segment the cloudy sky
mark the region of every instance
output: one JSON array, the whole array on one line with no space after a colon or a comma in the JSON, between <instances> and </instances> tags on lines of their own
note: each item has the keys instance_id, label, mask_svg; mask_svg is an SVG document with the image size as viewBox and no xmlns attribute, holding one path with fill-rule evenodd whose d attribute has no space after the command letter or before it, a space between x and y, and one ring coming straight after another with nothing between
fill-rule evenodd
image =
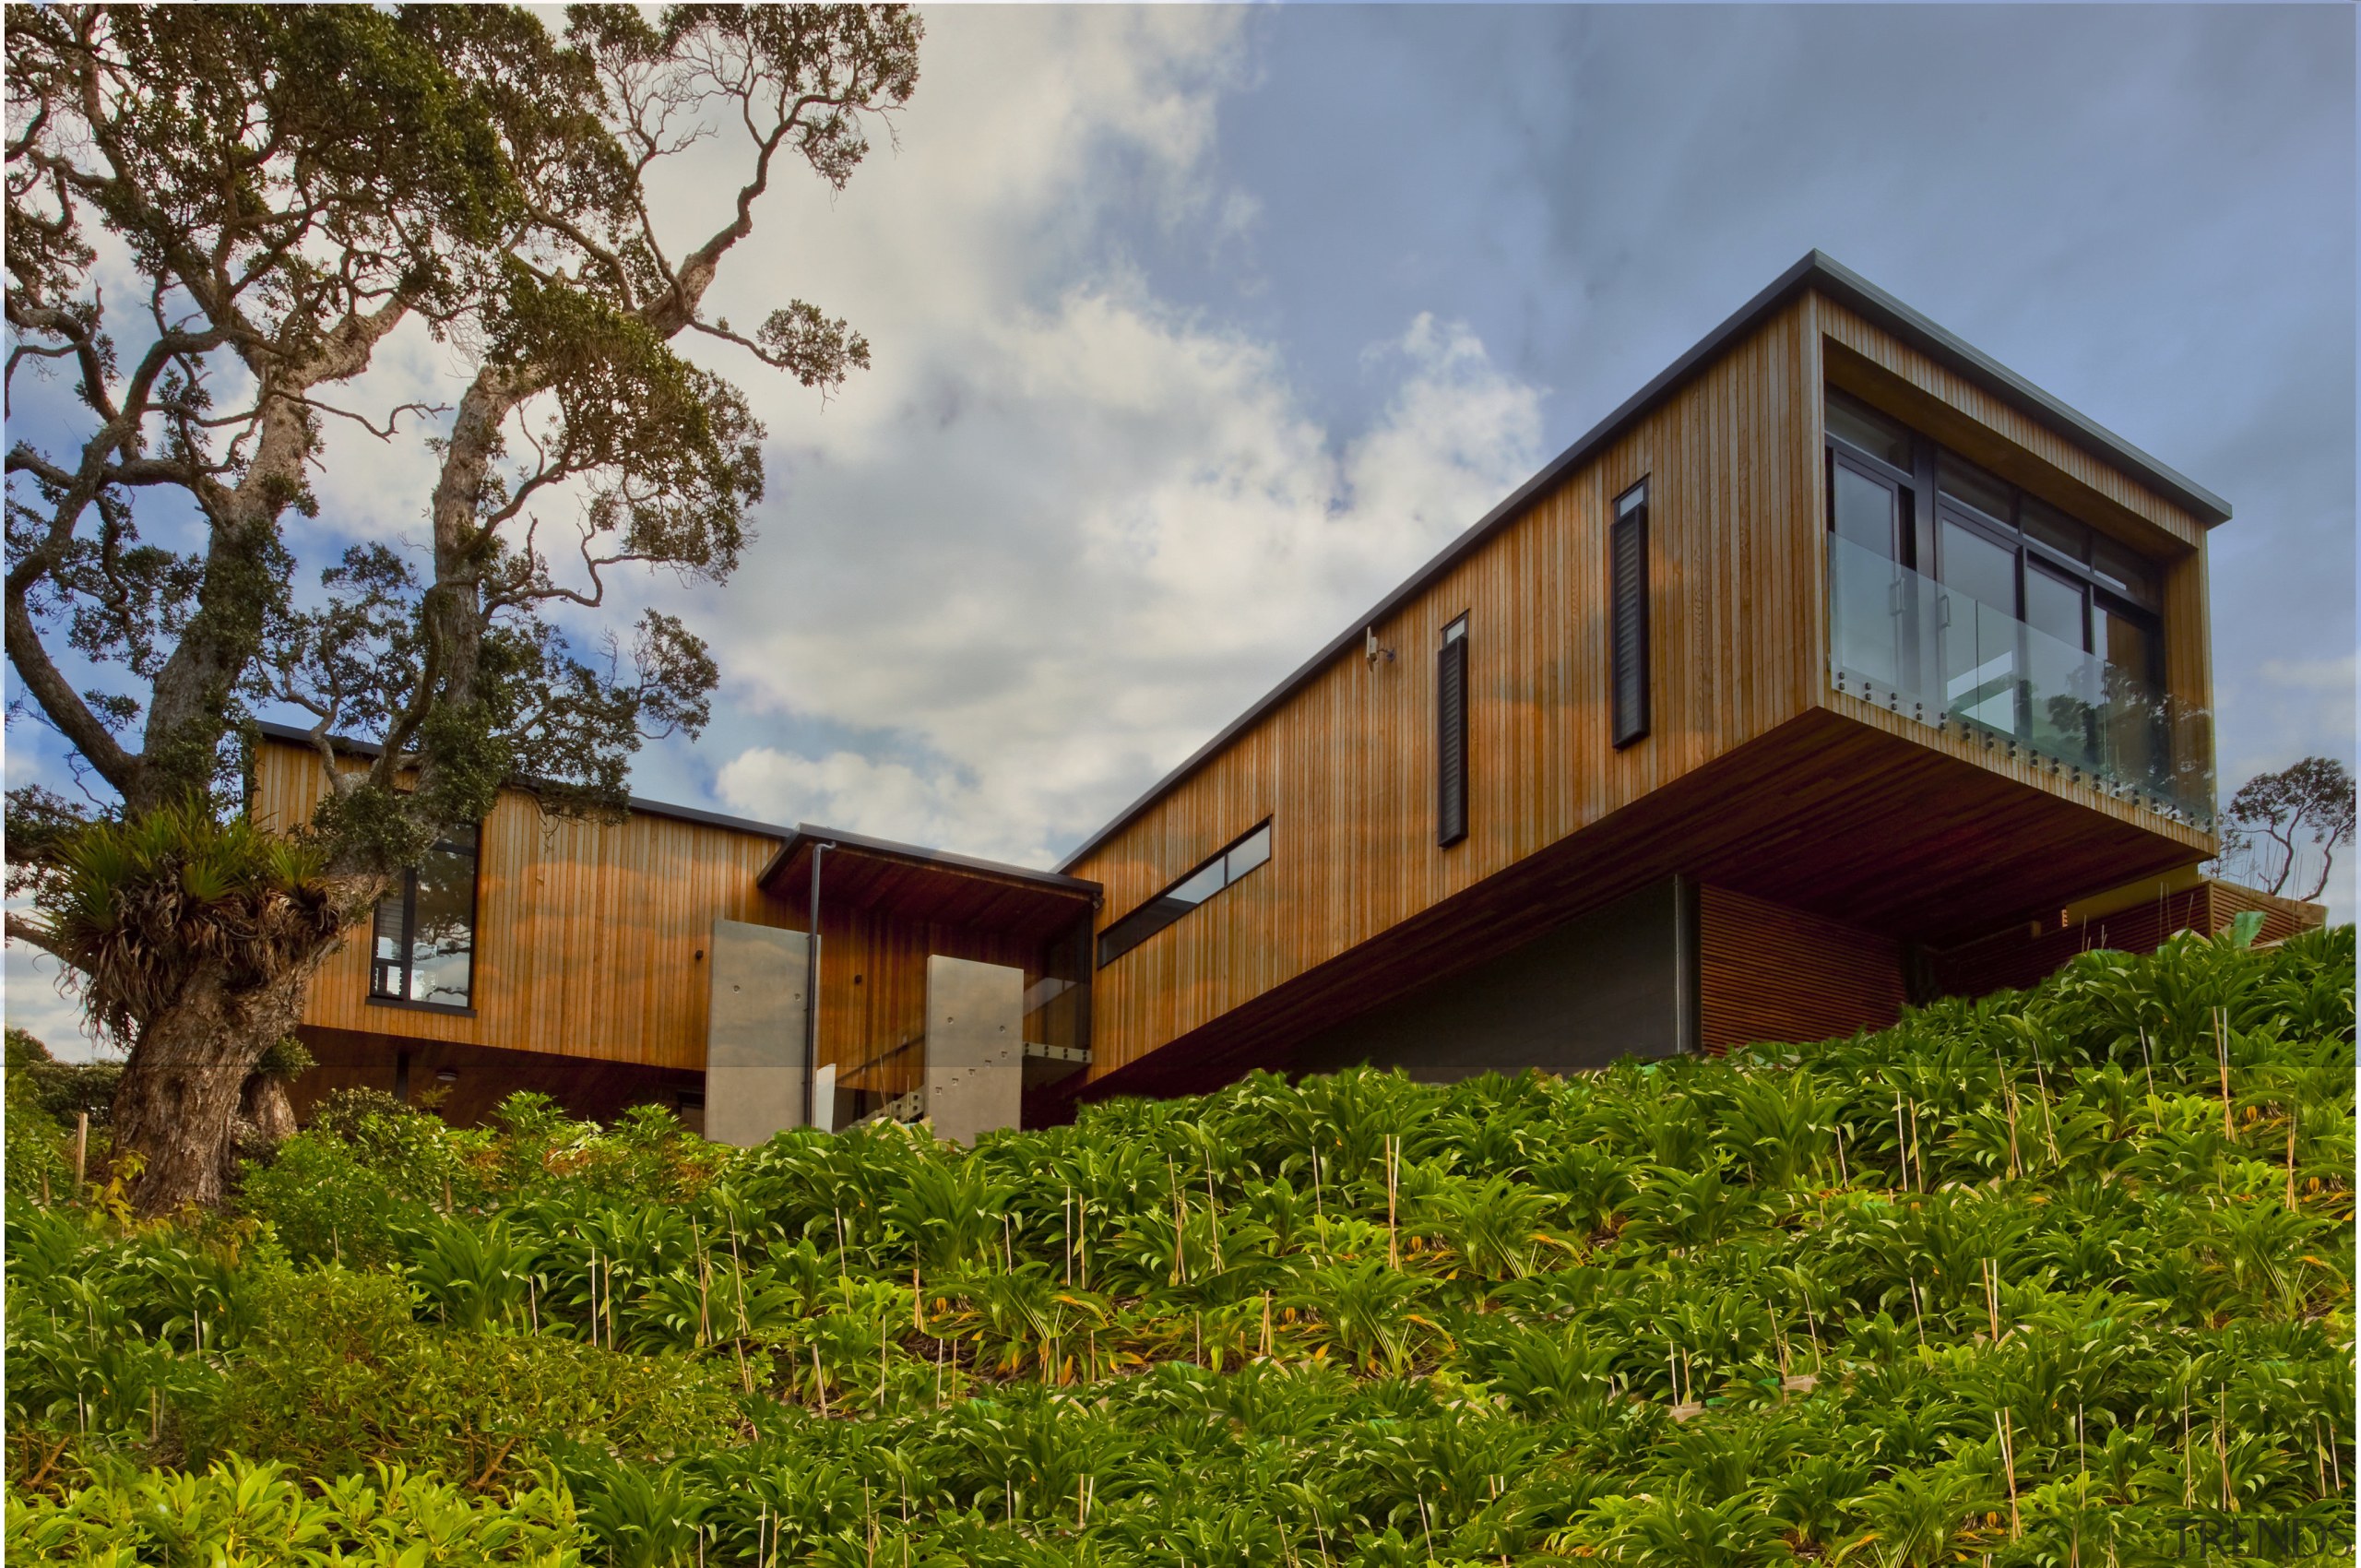
<instances>
[{"instance_id":1,"label":"cloudy sky","mask_svg":"<svg viewBox=\"0 0 2361 1568\"><path fill-rule=\"evenodd\" d=\"M2212 543L2219 755L2225 786L2313 752L2350 757L2355 744L2355 21L2336 6L944 9L931 12L918 96L841 196L793 183L770 196L717 291L718 313L743 321L792 295L845 315L872 339L875 364L828 402L722 353L710 358L751 390L772 435L761 540L728 589L650 595L684 613L714 644L724 683L707 734L644 755L639 792L787 824L800 820L1048 865L1805 251L1817 246L2235 505ZM342 445L324 475L325 533L423 540L424 454ZM9 731L9 782L59 775L54 743L21 724ZM686 231L707 226L724 190L716 168L670 184ZM385 374L429 384L447 368L433 345L397 343ZM10 952L10 1018L46 1010L46 990Z\"/></svg>"}]
</instances>

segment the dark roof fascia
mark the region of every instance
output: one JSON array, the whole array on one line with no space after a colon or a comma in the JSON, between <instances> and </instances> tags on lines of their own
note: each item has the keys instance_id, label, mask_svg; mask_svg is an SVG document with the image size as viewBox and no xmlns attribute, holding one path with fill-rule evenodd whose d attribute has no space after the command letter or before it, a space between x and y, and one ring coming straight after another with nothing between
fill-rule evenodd
<instances>
[{"instance_id":1,"label":"dark roof fascia","mask_svg":"<svg viewBox=\"0 0 2361 1568\"><path fill-rule=\"evenodd\" d=\"M848 849L949 870L972 872L1038 885L1045 890L1097 899L1103 890L1098 883L1050 871L1019 866L833 829L811 824L800 824L756 878L757 886L764 886L808 844L815 842L837 849Z\"/></svg>"},{"instance_id":2,"label":"dark roof fascia","mask_svg":"<svg viewBox=\"0 0 2361 1568\"><path fill-rule=\"evenodd\" d=\"M796 830L789 827L633 796L626 799L626 807L631 813L727 829L782 840L793 838ZM271 721L257 721L256 728L265 737L312 748L317 744L312 731ZM383 747L375 743L344 737L330 737L331 745L338 752L369 758L382 754ZM519 776L506 781L506 786L538 793L539 781Z\"/></svg>"},{"instance_id":3,"label":"dark roof fascia","mask_svg":"<svg viewBox=\"0 0 2361 1568\"><path fill-rule=\"evenodd\" d=\"M2228 520L2229 504L2061 403L1818 250L1809 253L1459 536L1344 632L1062 860L1057 870L1068 871L1362 638L1366 629L1382 622L1523 512L1530 503L1629 429L1738 339L1809 288L1816 288L1908 344L1934 357L2059 434L2107 457L2211 524Z\"/></svg>"}]
</instances>

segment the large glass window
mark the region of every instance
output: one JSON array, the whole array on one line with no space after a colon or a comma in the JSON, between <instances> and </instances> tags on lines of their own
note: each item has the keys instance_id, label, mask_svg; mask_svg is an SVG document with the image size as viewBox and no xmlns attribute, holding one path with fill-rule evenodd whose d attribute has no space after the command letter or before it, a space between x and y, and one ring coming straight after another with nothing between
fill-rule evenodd
<instances>
[{"instance_id":1,"label":"large glass window","mask_svg":"<svg viewBox=\"0 0 2361 1568\"><path fill-rule=\"evenodd\" d=\"M1902 487L1896 480L1851 461L1838 461L1833 474L1833 527L1838 535L1886 559L1898 559L1897 544L1903 517Z\"/></svg>"},{"instance_id":2,"label":"large glass window","mask_svg":"<svg viewBox=\"0 0 2361 1568\"><path fill-rule=\"evenodd\" d=\"M1179 920L1220 891L1267 861L1271 856L1271 826L1267 820L1200 865L1166 890L1109 926L1098 940L1098 964L1102 968Z\"/></svg>"},{"instance_id":3,"label":"large glass window","mask_svg":"<svg viewBox=\"0 0 2361 1568\"><path fill-rule=\"evenodd\" d=\"M458 1008L470 1004L479 833L473 828L433 846L419 866L403 873L376 906L373 933L372 995L375 998Z\"/></svg>"},{"instance_id":4,"label":"large glass window","mask_svg":"<svg viewBox=\"0 0 2361 1568\"><path fill-rule=\"evenodd\" d=\"M1833 388L1826 400L1830 529L1840 539L1916 571L2048 638L2054 651L2098 656L2143 683L2161 683L2160 570L2134 551ZM1930 487L1935 496L1931 533L1914 537L1914 508ZM1953 639L1975 632L1955 615L1942 630ZM1907 679L1906 670L1882 675L1885 659L1864 667L1875 678ZM1932 549L1932 562L1913 558Z\"/></svg>"},{"instance_id":5,"label":"large glass window","mask_svg":"<svg viewBox=\"0 0 2361 1568\"><path fill-rule=\"evenodd\" d=\"M2163 565L2011 482L1832 389L1825 420L1832 667L1838 686L1939 723L1948 715L1987 728L2051 758L2167 800L2203 819L2212 813L2206 716L2164 693Z\"/></svg>"},{"instance_id":6,"label":"large glass window","mask_svg":"<svg viewBox=\"0 0 2361 1568\"><path fill-rule=\"evenodd\" d=\"M1939 527L1939 578L1949 587L2011 617L2017 614L2017 552L1983 530L1946 517Z\"/></svg>"}]
</instances>

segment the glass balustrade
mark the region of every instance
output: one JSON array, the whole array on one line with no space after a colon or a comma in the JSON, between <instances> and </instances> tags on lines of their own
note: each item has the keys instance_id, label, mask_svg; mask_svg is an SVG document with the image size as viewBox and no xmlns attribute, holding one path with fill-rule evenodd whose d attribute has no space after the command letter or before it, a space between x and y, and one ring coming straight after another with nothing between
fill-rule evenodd
<instances>
[{"instance_id":1,"label":"glass balustrade","mask_svg":"<svg viewBox=\"0 0 2361 1568\"><path fill-rule=\"evenodd\" d=\"M2214 812L2210 715L2176 700L2140 675L2034 628L2013 615L1893 562L1864 545L1829 536L1832 679L1837 688L1939 728L1959 726L2078 772L2104 790L2210 828Z\"/></svg>"}]
</instances>

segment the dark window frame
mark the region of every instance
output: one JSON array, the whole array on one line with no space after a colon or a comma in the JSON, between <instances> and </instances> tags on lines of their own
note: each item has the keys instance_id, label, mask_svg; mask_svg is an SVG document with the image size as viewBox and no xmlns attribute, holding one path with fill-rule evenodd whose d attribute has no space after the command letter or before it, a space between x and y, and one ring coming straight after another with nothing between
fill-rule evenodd
<instances>
[{"instance_id":1,"label":"dark window frame","mask_svg":"<svg viewBox=\"0 0 2361 1568\"><path fill-rule=\"evenodd\" d=\"M1649 736L1652 724L1649 477L1643 477L1615 497L1608 529L1610 705L1610 727L1613 748L1620 751Z\"/></svg>"},{"instance_id":2,"label":"dark window frame","mask_svg":"<svg viewBox=\"0 0 2361 1568\"><path fill-rule=\"evenodd\" d=\"M408 867L401 873L401 957L397 964L378 958L375 949L377 911L373 910L370 942L370 981L367 1001L370 1004L473 1016L475 1011L478 946L481 926L481 826L474 824L464 840L454 835L436 841L430 852L466 853L470 864L468 929L469 941L468 990L463 1002L444 1002L415 999L408 994L414 974L419 868ZM389 968L398 969L398 990L382 990L383 978ZM378 909L391 894L380 898Z\"/></svg>"},{"instance_id":3,"label":"dark window frame","mask_svg":"<svg viewBox=\"0 0 2361 1568\"><path fill-rule=\"evenodd\" d=\"M1436 815L1438 846L1445 849L1466 839L1469 828L1469 758L1468 613L1463 612L1443 627L1437 657L1437 735Z\"/></svg>"},{"instance_id":4,"label":"dark window frame","mask_svg":"<svg viewBox=\"0 0 2361 1568\"><path fill-rule=\"evenodd\" d=\"M1273 819L1268 815L1120 918L1112 921L1099 933L1097 944L1097 968L1104 968L1269 862L1273 856L1270 842ZM1182 903L1170 897L1173 893L1216 866L1222 869L1221 884L1192 902ZM1234 872L1228 864L1230 855L1261 837L1261 857Z\"/></svg>"},{"instance_id":5,"label":"dark window frame","mask_svg":"<svg viewBox=\"0 0 2361 1568\"><path fill-rule=\"evenodd\" d=\"M1899 469L1832 435L1827 444L1825 456L1824 503L1828 531L1834 532L1836 518L1836 477L1840 468L1892 492L1894 497L1894 518L1890 544L1892 558L1903 566L1915 566L1921 554L1918 542L1917 476L1909 470Z\"/></svg>"},{"instance_id":6,"label":"dark window frame","mask_svg":"<svg viewBox=\"0 0 2361 1568\"><path fill-rule=\"evenodd\" d=\"M1823 510L1825 530L1834 531L1834 469L1839 462L1897 488L1902 510L1900 563L1938 583L1944 582L1940 543L1941 525L1946 519L2013 552L2016 599L2010 613L2022 624L2026 618L2025 574L2036 564L2085 589L2083 651L2095 655L2096 625L2101 606L2119 607L2123 618L2140 626L2149 636L2152 669L2132 672L2160 688L2164 686L2164 615L2114 588L2094 563L2081 560L2032 535L2023 525L2023 509L2030 492L1958 454L1910 425L1831 386L1823 391L1861 404L1905 431L1913 444L1913 469L1902 469L1823 427L1827 478ZM1968 499L1942 489L1939 469L1944 457L1999 485L2010 496L2010 517L1998 518ZM2054 503L2043 502L2053 513L2133 554L2160 585L2167 564L2113 539Z\"/></svg>"}]
</instances>

